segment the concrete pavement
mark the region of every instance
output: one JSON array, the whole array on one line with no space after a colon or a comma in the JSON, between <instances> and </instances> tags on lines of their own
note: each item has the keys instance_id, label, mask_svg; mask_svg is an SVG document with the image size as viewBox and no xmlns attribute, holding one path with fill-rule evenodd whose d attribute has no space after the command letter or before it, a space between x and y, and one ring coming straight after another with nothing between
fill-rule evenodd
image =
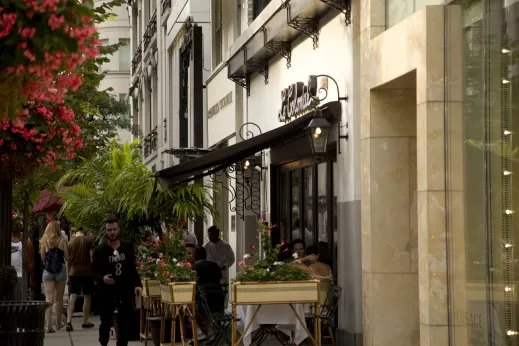
<instances>
[{"instance_id":1,"label":"concrete pavement","mask_svg":"<svg viewBox=\"0 0 519 346\"><path fill-rule=\"evenodd\" d=\"M72 323L75 331L69 332L65 331L65 328L50 334L46 334L44 342L44 346L92 346L99 345L98 338L98 328L100 323L99 316L91 316L90 321L96 325L91 329L82 329L81 325L83 321L82 315L77 317L73 317ZM129 346L141 346L145 344L137 341L129 342ZM110 342L109 345L115 345L116 341L114 337ZM152 345L151 340L147 345Z\"/></svg>"}]
</instances>

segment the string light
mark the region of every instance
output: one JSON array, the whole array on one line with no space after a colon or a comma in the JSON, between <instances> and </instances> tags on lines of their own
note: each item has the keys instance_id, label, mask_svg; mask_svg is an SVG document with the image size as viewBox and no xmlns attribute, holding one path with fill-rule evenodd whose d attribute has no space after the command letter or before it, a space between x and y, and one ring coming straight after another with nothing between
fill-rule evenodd
<instances>
[{"instance_id":1,"label":"string light","mask_svg":"<svg viewBox=\"0 0 519 346\"><path fill-rule=\"evenodd\" d=\"M509 243L507 243L503 246L506 248L511 248L513 245Z\"/></svg>"},{"instance_id":2,"label":"string light","mask_svg":"<svg viewBox=\"0 0 519 346\"><path fill-rule=\"evenodd\" d=\"M518 334L518 333L517 331L509 330L508 332L507 330L507 335L509 336L513 336Z\"/></svg>"},{"instance_id":3,"label":"string light","mask_svg":"<svg viewBox=\"0 0 519 346\"><path fill-rule=\"evenodd\" d=\"M502 51L503 54L506 54L510 52L511 51L505 48L503 48Z\"/></svg>"},{"instance_id":4,"label":"string light","mask_svg":"<svg viewBox=\"0 0 519 346\"><path fill-rule=\"evenodd\" d=\"M502 82L503 84L507 84L511 82L510 81L506 79L503 79Z\"/></svg>"},{"instance_id":5,"label":"string light","mask_svg":"<svg viewBox=\"0 0 519 346\"><path fill-rule=\"evenodd\" d=\"M511 175L511 172L509 171L504 171L503 174L504 175L506 176Z\"/></svg>"},{"instance_id":6,"label":"string light","mask_svg":"<svg viewBox=\"0 0 519 346\"><path fill-rule=\"evenodd\" d=\"M507 292L511 292L512 290L512 288L510 287L505 287L505 291Z\"/></svg>"},{"instance_id":7,"label":"string light","mask_svg":"<svg viewBox=\"0 0 519 346\"><path fill-rule=\"evenodd\" d=\"M509 135L512 133L510 131L506 130L502 133L505 135Z\"/></svg>"},{"instance_id":8,"label":"string light","mask_svg":"<svg viewBox=\"0 0 519 346\"><path fill-rule=\"evenodd\" d=\"M508 215L510 215L514 213L514 211L509 209L508 209L504 212Z\"/></svg>"}]
</instances>

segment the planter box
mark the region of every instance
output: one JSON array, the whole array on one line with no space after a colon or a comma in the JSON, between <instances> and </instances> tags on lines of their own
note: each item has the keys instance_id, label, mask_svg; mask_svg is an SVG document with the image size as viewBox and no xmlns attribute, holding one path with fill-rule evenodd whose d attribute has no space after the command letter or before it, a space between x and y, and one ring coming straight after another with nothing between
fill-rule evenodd
<instances>
[{"instance_id":1,"label":"planter box","mask_svg":"<svg viewBox=\"0 0 519 346\"><path fill-rule=\"evenodd\" d=\"M143 294L141 294L145 297L160 297L161 295L161 291L159 282L155 279L145 278L143 280Z\"/></svg>"},{"instance_id":2,"label":"planter box","mask_svg":"<svg viewBox=\"0 0 519 346\"><path fill-rule=\"evenodd\" d=\"M307 281L289 281L285 282L281 281L271 282L232 282L232 301L236 304L256 304L279 303L315 303L320 301L319 280L309 280Z\"/></svg>"},{"instance_id":3,"label":"planter box","mask_svg":"<svg viewBox=\"0 0 519 346\"><path fill-rule=\"evenodd\" d=\"M163 302L173 304L186 304L195 302L196 288L196 282L179 282L177 283L171 283L168 285L160 285L161 298Z\"/></svg>"}]
</instances>

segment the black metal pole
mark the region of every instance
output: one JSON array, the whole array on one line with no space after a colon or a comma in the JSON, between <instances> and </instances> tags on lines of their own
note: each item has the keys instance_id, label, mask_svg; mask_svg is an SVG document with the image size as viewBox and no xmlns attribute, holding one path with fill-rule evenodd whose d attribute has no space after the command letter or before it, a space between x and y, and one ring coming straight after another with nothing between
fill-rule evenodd
<instances>
[{"instance_id":1,"label":"black metal pole","mask_svg":"<svg viewBox=\"0 0 519 346\"><path fill-rule=\"evenodd\" d=\"M17 275L15 269L11 265L11 241L12 219L12 190L13 184L12 179L5 178L0 180L0 301L6 301L13 300L14 288L17 281Z\"/></svg>"}]
</instances>

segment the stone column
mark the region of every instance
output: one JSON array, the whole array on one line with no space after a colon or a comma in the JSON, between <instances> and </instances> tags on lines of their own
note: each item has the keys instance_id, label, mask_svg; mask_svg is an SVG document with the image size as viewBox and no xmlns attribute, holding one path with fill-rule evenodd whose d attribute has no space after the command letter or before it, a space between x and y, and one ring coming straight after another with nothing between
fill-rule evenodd
<instances>
[{"instance_id":1,"label":"stone column","mask_svg":"<svg viewBox=\"0 0 519 346\"><path fill-rule=\"evenodd\" d=\"M383 0L364 0L362 4L361 16L366 22L361 29L361 63L362 207L362 229L364 325L364 345L448 345L447 252L445 173L445 135L444 6L427 6L385 31ZM413 171L414 154L411 149L413 136L416 136L416 172ZM417 192L418 213L412 199L415 185ZM411 129L412 117L415 121L416 127ZM411 86L412 92L406 91Z\"/></svg>"}]
</instances>

